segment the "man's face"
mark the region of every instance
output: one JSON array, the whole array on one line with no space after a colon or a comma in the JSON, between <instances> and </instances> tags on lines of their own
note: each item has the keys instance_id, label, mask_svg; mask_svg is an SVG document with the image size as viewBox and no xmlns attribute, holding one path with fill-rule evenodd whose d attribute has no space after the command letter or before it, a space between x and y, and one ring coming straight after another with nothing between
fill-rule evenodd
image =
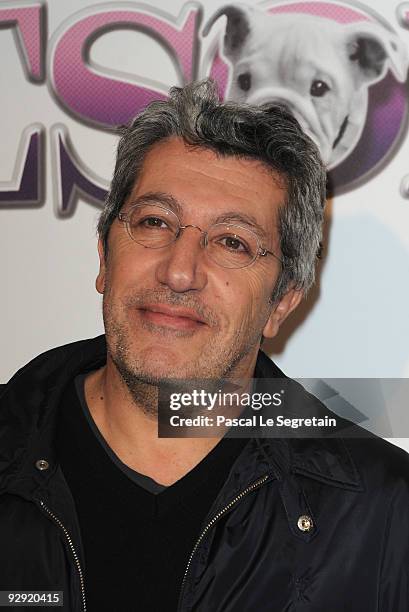
<instances>
[{"instance_id":1,"label":"man's face","mask_svg":"<svg viewBox=\"0 0 409 612\"><path fill-rule=\"evenodd\" d=\"M252 376L262 335L272 337L277 333L280 323L298 303L301 296L299 292L291 291L273 306L269 300L280 271L280 262L273 256L260 257L248 267L238 269L222 268L209 258L200 241L201 233L195 228L184 229L177 240L166 247L154 249L141 246L130 238L123 223L116 219L110 229L108 256L105 261L101 242L99 243L100 269L96 285L99 292L104 294L103 305L105 327L109 354L121 373L132 379L155 383L164 378L217 378L227 376ZM193 149L176 137L155 145L146 156L139 178L122 210L126 212L138 199L149 194L165 194L177 202L181 225L192 224L206 230L213 224L221 220L247 227L258 234L262 246L280 255L277 221L277 209L283 202L285 194L279 183L262 164L254 160L220 157L207 149Z\"/></svg>"}]
</instances>

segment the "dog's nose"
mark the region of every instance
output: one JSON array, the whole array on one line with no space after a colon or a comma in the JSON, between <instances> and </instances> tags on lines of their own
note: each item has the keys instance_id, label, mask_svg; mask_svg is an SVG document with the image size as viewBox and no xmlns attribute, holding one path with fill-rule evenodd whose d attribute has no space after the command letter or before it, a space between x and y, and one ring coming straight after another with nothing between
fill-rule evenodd
<instances>
[{"instance_id":1,"label":"dog's nose","mask_svg":"<svg viewBox=\"0 0 409 612\"><path fill-rule=\"evenodd\" d=\"M260 105L265 104L278 105L282 107L291 114L294 114L294 106L288 96L286 96L284 91L278 91L277 88L269 88L267 87L261 90L253 92L250 96L247 101L251 104Z\"/></svg>"},{"instance_id":2,"label":"dog's nose","mask_svg":"<svg viewBox=\"0 0 409 612\"><path fill-rule=\"evenodd\" d=\"M291 114L293 114L293 111L292 106L288 100L284 98L279 97L275 97L269 100L270 104L275 104L280 106L284 108L285 110Z\"/></svg>"}]
</instances>

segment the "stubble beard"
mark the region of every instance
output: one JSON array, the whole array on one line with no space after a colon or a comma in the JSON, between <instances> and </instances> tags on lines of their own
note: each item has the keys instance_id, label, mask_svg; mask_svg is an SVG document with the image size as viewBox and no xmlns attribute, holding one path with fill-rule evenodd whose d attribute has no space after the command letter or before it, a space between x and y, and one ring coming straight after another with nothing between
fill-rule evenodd
<instances>
[{"instance_id":1,"label":"stubble beard","mask_svg":"<svg viewBox=\"0 0 409 612\"><path fill-rule=\"evenodd\" d=\"M217 330L221 320L212 311L206 310L206 319L216 331L216 335L205 345L199 355L190 362L183 372L180 367L170 368L162 375L155 373L155 368L149 368L140 353L132 348L132 340L137 332L127 316L129 309L136 308L138 303L156 301L176 305L200 309L182 294L171 295L152 290L143 292L129 298L115 302L110 298L109 291L105 291L103 299L103 314L108 354L127 388L134 404L150 417L157 417L159 389L163 389L168 394L173 391L186 391L186 381L207 382L208 386L217 387L220 381L234 378L243 360L261 341L261 332L259 327L240 331L236 333L228 347L217 341ZM149 331L154 329L156 334L184 337L193 335L191 331L180 330L176 333L165 328L159 328L148 322L144 322L143 327Z\"/></svg>"}]
</instances>

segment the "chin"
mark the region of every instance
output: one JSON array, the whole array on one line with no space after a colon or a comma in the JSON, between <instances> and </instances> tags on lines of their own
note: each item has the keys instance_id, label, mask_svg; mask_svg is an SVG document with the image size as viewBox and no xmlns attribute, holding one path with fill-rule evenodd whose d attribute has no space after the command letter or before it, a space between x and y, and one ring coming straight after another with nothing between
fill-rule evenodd
<instances>
[{"instance_id":1,"label":"chin","mask_svg":"<svg viewBox=\"0 0 409 612\"><path fill-rule=\"evenodd\" d=\"M171 378L178 379L190 377L194 377L192 370L192 363L194 360L193 355L190 359L185 350L182 355L175 349L167 345L163 346L148 347L142 352L137 360L142 365L141 370L146 374L146 378L150 377L154 380L161 380Z\"/></svg>"}]
</instances>

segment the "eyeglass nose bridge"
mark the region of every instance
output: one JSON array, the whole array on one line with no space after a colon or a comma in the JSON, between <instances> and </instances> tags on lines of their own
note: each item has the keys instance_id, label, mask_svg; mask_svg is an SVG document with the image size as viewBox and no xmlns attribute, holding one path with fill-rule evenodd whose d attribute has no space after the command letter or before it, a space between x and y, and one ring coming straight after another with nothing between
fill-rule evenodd
<instances>
[{"instance_id":1,"label":"eyeglass nose bridge","mask_svg":"<svg viewBox=\"0 0 409 612\"><path fill-rule=\"evenodd\" d=\"M202 247L206 248L208 244L208 231L204 230L199 226L192 224L189 224L185 225L180 225L176 234L175 240L176 240L180 237L181 233L181 231L186 229L189 228L193 228L198 230L201 234L201 236L200 243Z\"/></svg>"}]
</instances>

